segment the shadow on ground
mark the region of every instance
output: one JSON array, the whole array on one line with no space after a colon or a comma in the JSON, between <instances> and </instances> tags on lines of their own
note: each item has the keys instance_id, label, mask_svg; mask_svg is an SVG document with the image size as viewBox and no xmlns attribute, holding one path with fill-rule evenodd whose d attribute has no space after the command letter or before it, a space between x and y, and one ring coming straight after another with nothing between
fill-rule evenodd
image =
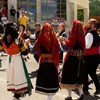
<instances>
[{"instance_id":1,"label":"shadow on ground","mask_svg":"<svg viewBox=\"0 0 100 100\"><path fill-rule=\"evenodd\" d=\"M38 70L34 71L30 73L29 74L30 78L34 78L37 77Z\"/></svg>"},{"instance_id":2,"label":"shadow on ground","mask_svg":"<svg viewBox=\"0 0 100 100\"><path fill-rule=\"evenodd\" d=\"M84 99L81 100L100 100L100 97L98 96L88 95L84 95ZM74 89L73 92L75 92L78 96L79 94L78 89ZM79 98L77 99L72 99L75 100L79 100ZM91 87L90 89L92 89Z\"/></svg>"},{"instance_id":3,"label":"shadow on ground","mask_svg":"<svg viewBox=\"0 0 100 100\"><path fill-rule=\"evenodd\" d=\"M5 69L0 69L0 71L5 72L7 70Z\"/></svg>"}]
</instances>

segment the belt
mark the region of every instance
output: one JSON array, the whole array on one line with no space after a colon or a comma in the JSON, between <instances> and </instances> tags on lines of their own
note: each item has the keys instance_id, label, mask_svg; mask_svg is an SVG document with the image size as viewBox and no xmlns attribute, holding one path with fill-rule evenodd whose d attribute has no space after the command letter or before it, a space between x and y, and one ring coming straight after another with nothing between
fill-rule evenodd
<instances>
[{"instance_id":1,"label":"belt","mask_svg":"<svg viewBox=\"0 0 100 100\"><path fill-rule=\"evenodd\" d=\"M83 55L83 51L81 50L73 50L71 53L72 57L73 56L81 57Z\"/></svg>"},{"instance_id":2,"label":"belt","mask_svg":"<svg viewBox=\"0 0 100 100\"><path fill-rule=\"evenodd\" d=\"M52 58L52 54L42 54L41 57L41 62L53 62Z\"/></svg>"}]
</instances>

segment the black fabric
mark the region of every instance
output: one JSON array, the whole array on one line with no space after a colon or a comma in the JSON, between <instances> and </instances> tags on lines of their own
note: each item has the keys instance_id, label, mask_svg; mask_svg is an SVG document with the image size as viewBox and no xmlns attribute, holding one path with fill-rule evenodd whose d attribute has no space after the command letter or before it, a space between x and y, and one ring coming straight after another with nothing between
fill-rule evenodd
<instances>
[{"instance_id":1,"label":"black fabric","mask_svg":"<svg viewBox=\"0 0 100 100\"><path fill-rule=\"evenodd\" d=\"M100 44L100 38L96 30L93 30L89 32L93 35L93 42L92 46L95 46Z\"/></svg>"},{"instance_id":2,"label":"black fabric","mask_svg":"<svg viewBox=\"0 0 100 100\"><path fill-rule=\"evenodd\" d=\"M10 15L13 16L15 16L16 12L16 10L15 9L11 9L10 11Z\"/></svg>"},{"instance_id":3,"label":"black fabric","mask_svg":"<svg viewBox=\"0 0 100 100\"><path fill-rule=\"evenodd\" d=\"M59 36L67 37L67 36L66 32L62 31L63 32L59 33Z\"/></svg>"},{"instance_id":4,"label":"black fabric","mask_svg":"<svg viewBox=\"0 0 100 100\"><path fill-rule=\"evenodd\" d=\"M37 63L38 63L39 60L38 55L39 54L34 54L34 57Z\"/></svg>"},{"instance_id":5,"label":"black fabric","mask_svg":"<svg viewBox=\"0 0 100 100\"><path fill-rule=\"evenodd\" d=\"M17 99L19 99L21 96L20 92L18 95L18 93L14 93L14 97Z\"/></svg>"},{"instance_id":6,"label":"black fabric","mask_svg":"<svg viewBox=\"0 0 100 100\"><path fill-rule=\"evenodd\" d=\"M60 58L59 63L62 63L63 61L63 51L61 51L60 54Z\"/></svg>"},{"instance_id":7,"label":"black fabric","mask_svg":"<svg viewBox=\"0 0 100 100\"><path fill-rule=\"evenodd\" d=\"M83 57L80 58L76 56L69 55L69 56L65 62L63 66L62 76L61 83L63 84L70 85L74 85L79 84L80 86L83 82L83 69L84 61ZM76 43L74 47L71 49L76 50L82 50L78 43Z\"/></svg>"},{"instance_id":8,"label":"black fabric","mask_svg":"<svg viewBox=\"0 0 100 100\"><path fill-rule=\"evenodd\" d=\"M0 34L4 34L4 26L1 22L0 25Z\"/></svg>"},{"instance_id":9,"label":"black fabric","mask_svg":"<svg viewBox=\"0 0 100 100\"><path fill-rule=\"evenodd\" d=\"M55 67L54 63L41 63L39 68L37 77L36 86L36 90L41 92L48 93L54 93L58 91L59 87L58 79L57 75L57 71Z\"/></svg>"},{"instance_id":10,"label":"black fabric","mask_svg":"<svg viewBox=\"0 0 100 100\"><path fill-rule=\"evenodd\" d=\"M69 84L71 85L78 84L82 84L83 82L83 59L79 60L80 59L76 56L69 56L67 60L64 64L63 69L61 83L63 84L67 84L65 85ZM79 62L81 62L80 65L79 67Z\"/></svg>"},{"instance_id":11,"label":"black fabric","mask_svg":"<svg viewBox=\"0 0 100 100\"><path fill-rule=\"evenodd\" d=\"M95 85L96 89L96 90L100 89L100 84L96 74L96 70L100 61L98 60L100 60L100 56L98 55L86 55L88 56L84 56L84 62L85 60L84 69L84 78L83 91L88 91L88 76L89 74L92 79Z\"/></svg>"},{"instance_id":12,"label":"black fabric","mask_svg":"<svg viewBox=\"0 0 100 100\"><path fill-rule=\"evenodd\" d=\"M39 67L36 83L36 91L37 91L48 94L49 93L54 93L58 91L59 87L58 76L56 67L54 63L52 61L51 63L45 62L41 62L39 66ZM41 44L41 52L44 54L49 54L53 51L52 50L51 48L51 52L48 52Z\"/></svg>"},{"instance_id":13,"label":"black fabric","mask_svg":"<svg viewBox=\"0 0 100 100\"><path fill-rule=\"evenodd\" d=\"M40 30L35 32L36 36L36 40L37 39L40 33Z\"/></svg>"}]
</instances>

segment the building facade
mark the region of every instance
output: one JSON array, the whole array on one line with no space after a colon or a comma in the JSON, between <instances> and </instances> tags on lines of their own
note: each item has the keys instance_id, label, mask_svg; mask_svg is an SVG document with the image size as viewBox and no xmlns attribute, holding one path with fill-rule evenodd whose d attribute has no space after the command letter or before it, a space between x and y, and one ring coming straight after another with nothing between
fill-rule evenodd
<instances>
[{"instance_id":1,"label":"building facade","mask_svg":"<svg viewBox=\"0 0 100 100\"><path fill-rule=\"evenodd\" d=\"M82 20L85 24L88 21L89 17L89 0L85 0L85 3L84 0L0 0L0 5L3 5L7 3L8 5L8 9L10 9L11 5L15 5L14 6L17 11L18 6L20 6L25 10L29 12L30 22L30 23L39 22L43 24L45 22L50 22L52 18L63 18L66 25L66 26L70 27L71 24L74 19L78 19L79 11L83 12L83 16L84 16Z\"/></svg>"}]
</instances>

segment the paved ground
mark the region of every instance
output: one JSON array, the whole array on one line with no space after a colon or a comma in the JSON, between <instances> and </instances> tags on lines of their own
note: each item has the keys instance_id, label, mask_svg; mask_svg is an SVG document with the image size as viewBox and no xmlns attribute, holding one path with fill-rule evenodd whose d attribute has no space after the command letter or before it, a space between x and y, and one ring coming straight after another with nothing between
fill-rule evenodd
<instances>
[{"instance_id":1,"label":"paved ground","mask_svg":"<svg viewBox=\"0 0 100 100\"><path fill-rule=\"evenodd\" d=\"M12 100L13 93L12 95L12 93L7 91L6 88L6 61L7 57L5 57L7 56L3 57L3 65L1 69L0 67L0 100ZM35 87L36 75L37 75L36 70L38 69L38 65L35 61L32 55L28 55L30 56L30 59L26 62L29 73L33 86ZM30 96L26 96L25 98L21 98L21 100L47 100L47 96L46 95L42 95L37 93L36 94L33 88L32 95ZM98 97L93 97L93 94L95 91L93 83L91 86L90 84L90 88L89 90L91 95L89 96L85 96L84 100L100 100L100 95L96 96ZM66 90L59 90L59 92L55 95L53 96L53 100L64 100L64 99L67 95L67 94ZM75 89L72 93L73 99L76 100L77 100L79 96L78 95L77 89L76 91Z\"/></svg>"}]
</instances>

